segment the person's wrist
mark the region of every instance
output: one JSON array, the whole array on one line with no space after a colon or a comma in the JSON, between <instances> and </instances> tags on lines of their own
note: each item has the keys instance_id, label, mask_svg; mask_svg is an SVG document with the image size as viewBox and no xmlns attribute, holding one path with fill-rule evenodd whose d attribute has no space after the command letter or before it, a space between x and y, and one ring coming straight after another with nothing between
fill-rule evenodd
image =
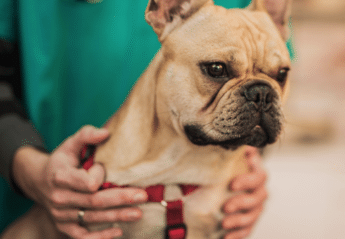
<instances>
[{"instance_id":1,"label":"person's wrist","mask_svg":"<svg viewBox=\"0 0 345 239\"><path fill-rule=\"evenodd\" d=\"M41 178L43 174L45 165L49 158L49 154L45 152L41 149L31 146L23 146L18 149L14 155L12 164L11 179L16 188L26 197L31 199L38 202L37 187L40 183Z\"/></svg>"}]
</instances>

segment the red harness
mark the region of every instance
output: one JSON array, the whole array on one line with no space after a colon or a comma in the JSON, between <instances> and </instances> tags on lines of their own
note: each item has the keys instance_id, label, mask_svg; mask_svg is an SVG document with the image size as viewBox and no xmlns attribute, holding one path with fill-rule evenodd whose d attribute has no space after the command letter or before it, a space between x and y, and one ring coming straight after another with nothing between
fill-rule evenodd
<instances>
[{"instance_id":1,"label":"red harness","mask_svg":"<svg viewBox=\"0 0 345 239\"><path fill-rule=\"evenodd\" d=\"M147 193L149 202L157 202L161 204L166 207L166 211L167 225L165 232L165 239L185 239L187 233L187 229L183 219L183 204L182 200L170 201L164 201L164 195L165 185L153 185L155 186L150 186L144 189ZM95 146L89 145L83 148L81 154L81 163L84 169L88 170L92 166L94 162L94 158ZM199 187L195 185L179 185L184 196L192 192ZM104 182L100 189L100 190L104 189L113 188L124 188L129 186L120 186L113 184L109 182Z\"/></svg>"}]
</instances>

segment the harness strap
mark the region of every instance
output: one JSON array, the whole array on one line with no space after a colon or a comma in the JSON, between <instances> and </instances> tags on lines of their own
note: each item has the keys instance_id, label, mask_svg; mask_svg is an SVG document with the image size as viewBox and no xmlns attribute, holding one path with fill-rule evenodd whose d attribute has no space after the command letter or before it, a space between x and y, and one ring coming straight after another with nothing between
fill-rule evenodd
<instances>
[{"instance_id":1,"label":"harness strap","mask_svg":"<svg viewBox=\"0 0 345 239\"><path fill-rule=\"evenodd\" d=\"M182 200L170 201L164 201L164 195L165 185L152 185L144 189L147 193L149 202L158 202L166 207L167 226L165 230L165 239L185 239L187 232L187 228L184 222L183 217L183 204ZM94 158L95 146L87 145L82 149L80 157L81 159L80 161L83 168L87 170L92 166L94 162ZM187 195L192 192L199 187L195 185L179 185L183 195ZM100 189L117 188L124 188L129 187L129 185L121 186L113 184L109 182L104 182Z\"/></svg>"}]
</instances>

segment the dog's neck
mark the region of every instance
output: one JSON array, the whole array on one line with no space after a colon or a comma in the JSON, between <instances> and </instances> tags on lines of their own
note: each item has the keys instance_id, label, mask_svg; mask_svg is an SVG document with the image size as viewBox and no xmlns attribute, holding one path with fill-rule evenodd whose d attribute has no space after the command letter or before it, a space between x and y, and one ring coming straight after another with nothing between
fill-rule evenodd
<instances>
[{"instance_id":1,"label":"dog's neck","mask_svg":"<svg viewBox=\"0 0 345 239\"><path fill-rule=\"evenodd\" d=\"M157 116L156 94L156 82L159 66L162 61L162 55L159 51L152 62L133 88L127 99L119 110L111 119L107 127L112 135L116 135L116 137L110 137L106 143L98 148L95 157L95 161L101 162L107 164L115 164L113 165L104 165L108 168L117 168L123 170L134 165L147 161L154 161L164 153L169 147L173 147L173 145L177 139L173 128L166 125L162 126L163 122L160 121Z\"/></svg>"}]
</instances>

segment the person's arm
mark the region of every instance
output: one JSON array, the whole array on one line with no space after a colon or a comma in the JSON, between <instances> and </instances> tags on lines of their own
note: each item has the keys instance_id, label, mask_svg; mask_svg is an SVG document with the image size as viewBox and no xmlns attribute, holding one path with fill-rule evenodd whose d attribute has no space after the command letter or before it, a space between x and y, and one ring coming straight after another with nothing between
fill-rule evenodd
<instances>
[{"instance_id":1,"label":"person's arm","mask_svg":"<svg viewBox=\"0 0 345 239\"><path fill-rule=\"evenodd\" d=\"M18 74L15 74L17 65L16 50L15 44L7 40L0 38L0 161L1 159L0 175L5 178L14 189L17 189L13 183L10 172L13 157L16 150L23 146L29 145L40 149L44 149L44 145L37 132L30 123L23 107L18 99L21 89Z\"/></svg>"},{"instance_id":2,"label":"person's arm","mask_svg":"<svg viewBox=\"0 0 345 239\"><path fill-rule=\"evenodd\" d=\"M1 162L0 173L9 183L14 189L18 189L17 188L11 179L11 170L12 160L16 151L21 147L29 145L40 149L44 149L44 145L36 130L32 126L26 118L24 111L20 103L14 96L11 86L4 81L0 81L0 144L1 148L0 153L0 158Z\"/></svg>"}]
</instances>

